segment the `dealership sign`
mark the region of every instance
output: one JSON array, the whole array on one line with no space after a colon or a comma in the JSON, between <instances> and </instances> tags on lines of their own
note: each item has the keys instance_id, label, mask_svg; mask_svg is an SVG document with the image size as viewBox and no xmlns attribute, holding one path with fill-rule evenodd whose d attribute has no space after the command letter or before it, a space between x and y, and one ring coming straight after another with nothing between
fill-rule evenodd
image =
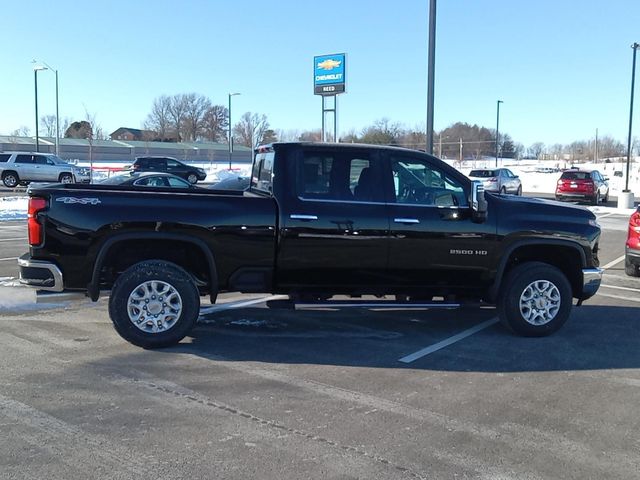
<instances>
[{"instance_id":1,"label":"dealership sign","mask_svg":"<svg viewBox=\"0 0 640 480\"><path fill-rule=\"evenodd\" d=\"M319 95L334 95L345 92L345 53L334 54L318 56L314 57L314 94Z\"/></svg>"}]
</instances>

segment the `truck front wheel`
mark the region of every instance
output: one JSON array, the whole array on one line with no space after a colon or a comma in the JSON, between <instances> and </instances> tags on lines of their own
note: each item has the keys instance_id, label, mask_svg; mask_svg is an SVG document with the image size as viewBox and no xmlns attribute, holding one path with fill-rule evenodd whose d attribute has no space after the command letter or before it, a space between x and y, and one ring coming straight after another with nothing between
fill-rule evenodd
<instances>
[{"instance_id":1,"label":"truck front wheel","mask_svg":"<svg viewBox=\"0 0 640 480\"><path fill-rule=\"evenodd\" d=\"M176 264L161 260L151 260L137 263L129 268L118 277L112 288L109 303L109 314L116 330L124 339L135 345L145 348L156 348L172 346L180 342L189 332L198 320L200 301L198 289L189 274Z\"/></svg>"},{"instance_id":2,"label":"truck front wheel","mask_svg":"<svg viewBox=\"0 0 640 480\"><path fill-rule=\"evenodd\" d=\"M572 291L568 279L560 270L548 264L537 262L527 262L514 267L502 282L503 288L498 304L500 320L504 325L515 333L522 336L537 337L549 335L558 330L568 319L572 306Z\"/></svg>"}]
</instances>

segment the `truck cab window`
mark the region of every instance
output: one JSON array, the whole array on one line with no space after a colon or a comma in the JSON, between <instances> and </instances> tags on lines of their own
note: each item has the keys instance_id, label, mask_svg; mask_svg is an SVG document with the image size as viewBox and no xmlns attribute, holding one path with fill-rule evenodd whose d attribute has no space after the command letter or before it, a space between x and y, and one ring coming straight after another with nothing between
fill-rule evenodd
<instances>
[{"instance_id":1,"label":"truck cab window","mask_svg":"<svg viewBox=\"0 0 640 480\"><path fill-rule=\"evenodd\" d=\"M324 152L316 154L307 151L297 166L297 174L298 196L302 199L358 202L383 201L381 188L379 188L380 182L376 180L376 172L368 156L355 151L351 154L343 152L339 155Z\"/></svg>"},{"instance_id":2,"label":"truck cab window","mask_svg":"<svg viewBox=\"0 0 640 480\"><path fill-rule=\"evenodd\" d=\"M461 206L467 206L468 204L463 187L458 181L450 177L441 170L433 166L425 160L414 158L401 158L391 157L391 163L394 185L395 203L446 207Z\"/></svg>"}]
</instances>

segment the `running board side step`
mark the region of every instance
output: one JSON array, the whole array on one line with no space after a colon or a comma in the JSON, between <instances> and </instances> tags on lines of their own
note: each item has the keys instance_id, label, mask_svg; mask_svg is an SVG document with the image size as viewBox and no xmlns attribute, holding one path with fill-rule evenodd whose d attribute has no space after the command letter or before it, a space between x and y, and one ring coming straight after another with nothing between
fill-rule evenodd
<instances>
[{"instance_id":1,"label":"running board side step","mask_svg":"<svg viewBox=\"0 0 640 480\"><path fill-rule=\"evenodd\" d=\"M412 310L435 309L455 309L459 308L463 305L459 303L443 302L407 302L385 301L362 301L342 300L310 302L295 302L291 300L275 300L267 302L267 307L272 308L305 309L324 308L357 308L380 309Z\"/></svg>"}]
</instances>

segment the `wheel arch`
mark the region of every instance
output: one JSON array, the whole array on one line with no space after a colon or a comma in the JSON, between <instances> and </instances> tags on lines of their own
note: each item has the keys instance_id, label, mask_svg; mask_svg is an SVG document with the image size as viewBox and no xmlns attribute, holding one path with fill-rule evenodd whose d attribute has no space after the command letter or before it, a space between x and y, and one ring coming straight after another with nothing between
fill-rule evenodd
<instances>
[{"instance_id":1,"label":"wheel arch","mask_svg":"<svg viewBox=\"0 0 640 480\"><path fill-rule=\"evenodd\" d=\"M577 296L581 292L582 284L582 269L586 267L586 254L579 244L568 240L554 239L547 239L535 240L520 240L509 246L503 254L497 269L495 280L489 291L489 297L493 302L497 299L504 279L510 270L517 265L529 261L538 261L554 266L563 272L571 284L573 296Z\"/></svg>"},{"instance_id":2,"label":"wheel arch","mask_svg":"<svg viewBox=\"0 0 640 480\"><path fill-rule=\"evenodd\" d=\"M102 270L111 253L124 243L128 242L145 241L179 242L191 245L197 248L199 253L206 259L209 282L209 292L211 303L215 303L218 289L218 279L215 259L211 251L203 240L186 235L171 233L146 232L120 234L109 238L102 244L95 260L92 272L91 281L87 286L88 296L94 301L98 300L100 293L100 281ZM173 259L160 257L158 259L173 261ZM178 263L177 266L185 267Z\"/></svg>"}]
</instances>

